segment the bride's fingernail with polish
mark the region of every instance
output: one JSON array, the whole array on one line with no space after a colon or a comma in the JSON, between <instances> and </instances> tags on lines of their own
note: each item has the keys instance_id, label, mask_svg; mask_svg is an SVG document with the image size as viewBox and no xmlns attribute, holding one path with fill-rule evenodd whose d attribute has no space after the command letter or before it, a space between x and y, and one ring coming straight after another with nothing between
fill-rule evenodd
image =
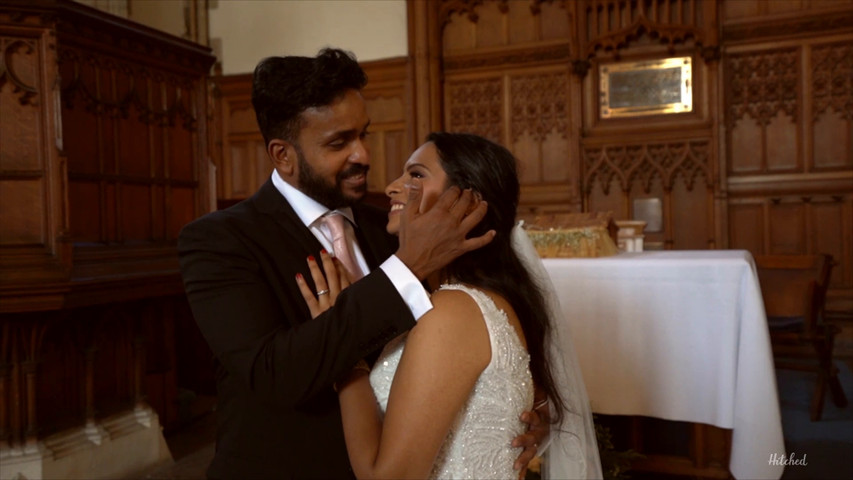
<instances>
[{"instance_id":1,"label":"bride's fingernail with polish","mask_svg":"<svg viewBox=\"0 0 853 480\"><path fill-rule=\"evenodd\" d=\"M315 258L311 255L310 254L307 258L308 261L310 262L315 261Z\"/></svg>"}]
</instances>

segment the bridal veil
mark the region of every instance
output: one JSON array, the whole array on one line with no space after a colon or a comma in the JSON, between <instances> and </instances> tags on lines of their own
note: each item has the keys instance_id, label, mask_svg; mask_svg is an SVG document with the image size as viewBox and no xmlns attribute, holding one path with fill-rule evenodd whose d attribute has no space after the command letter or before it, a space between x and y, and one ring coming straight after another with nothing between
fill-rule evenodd
<instances>
[{"instance_id":1,"label":"bridal veil","mask_svg":"<svg viewBox=\"0 0 853 480\"><path fill-rule=\"evenodd\" d=\"M544 454L543 479L598 479L603 478L592 415L589 402L568 324L562 316L559 300L552 283L534 246L520 222L513 228L512 237L513 248L542 292L552 326L550 338L546 339L548 352L556 385L566 404L561 426L552 426L549 442Z\"/></svg>"}]
</instances>

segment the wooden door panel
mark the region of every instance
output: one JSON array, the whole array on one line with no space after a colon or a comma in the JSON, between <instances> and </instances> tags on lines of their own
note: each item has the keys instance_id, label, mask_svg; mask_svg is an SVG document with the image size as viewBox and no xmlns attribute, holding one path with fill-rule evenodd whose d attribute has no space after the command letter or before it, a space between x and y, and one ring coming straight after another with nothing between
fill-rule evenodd
<instances>
[{"instance_id":1,"label":"wooden door panel","mask_svg":"<svg viewBox=\"0 0 853 480\"><path fill-rule=\"evenodd\" d=\"M752 200L729 201L728 215L729 223L729 247L735 249L744 249L756 254L764 251L765 228L766 230L763 202Z\"/></svg>"},{"instance_id":2,"label":"wooden door panel","mask_svg":"<svg viewBox=\"0 0 853 480\"><path fill-rule=\"evenodd\" d=\"M768 254L794 254L806 252L806 245L805 228L806 222L804 205L798 202L772 202L768 205L769 245Z\"/></svg>"}]
</instances>

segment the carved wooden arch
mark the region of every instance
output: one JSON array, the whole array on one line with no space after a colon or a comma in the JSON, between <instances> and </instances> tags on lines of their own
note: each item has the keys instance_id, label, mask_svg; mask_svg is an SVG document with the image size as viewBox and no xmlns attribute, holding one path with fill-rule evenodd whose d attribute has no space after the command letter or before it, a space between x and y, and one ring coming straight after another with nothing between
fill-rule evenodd
<instances>
[{"instance_id":1,"label":"carved wooden arch","mask_svg":"<svg viewBox=\"0 0 853 480\"><path fill-rule=\"evenodd\" d=\"M501 13L507 13L509 10L508 2L511 0L443 0L439 12L439 24L442 28L450 20L450 16L454 13L459 13L467 16L470 21L474 23L478 21L479 17L475 10L479 6L484 5L487 1L496 2ZM530 0L530 9L532 14L537 15L541 12L541 4L551 2L555 0ZM561 4L566 5L567 0L558 0Z\"/></svg>"},{"instance_id":2,"label":"carved wooden arch","mask_svg":"<svg viewBox=\"0 0 853 480\"><path fill-rule=\"evenodd\" d=\"M479 16L476 11L476 8L489 2L493 2L497 3L499 11L504 14L509 12L508 2L518 0L441 0L438 17L440 29L443 29L445 25L449 22L452 14L457 13L467 16L468 20L475 23L479 20ZM529 0L530 4L529 7L532 14L537 15L541 13L541 5L545 3L556 3L561 5L568 10L571 18L571 11L568 7L569 3L576 1L574 0Z\"/></svg>"},{"instance_id":3,"label":"carved wooden arch","mask_svg":"<svg viewBox=\"0 0 853 480\"><path fill-rule=\"evenodd\" d=\"M651 191L653 182L656 178L660 180L664 191L671 191L677 179L682 178L688 191L692 191L695 186L697 177L704 177L706 187L712 188L714 182L713 171L710 161L710 142L704 139L700 140L653 142L641 144L596 146L584 149L583 156L584 169L583 190L588 196L597 182L604 193L608 195L613 178L618 178L621 189L625 192L631 191L633 184L638 182L646 193Z\"/></svg>"},{"instance_id":4,"label":"carved wooden arch","mask_svg":"<svg viewBox=\"0 0 853 480\"><path fill-rule=\"evenodd\" d=\"M450 17L455 13L458 13L467 16L468 20L474 23L478 21L479 17L475 10L478 6L483 5L484 0L442 0L439 10L439 26L442 31L446 25L450 21ZM500 2L499 9L503 12L507 11L506 0L497 0Z\"/></svg>"},{"instance_id":5,"label":"carved wooden arch","mask_svg":"<svg viewBox=\"0 0 853 480\"><path fill-rule=\"evenodd\" d=\"M27 41L20 39L6 39L0 38L0 90L7 82L11 84L13 93L18 94L18 100L21 105L34 104L34 100L38 93L36 86L27 84L16 72L14 58L15 54L30 55L37 49L35 41Z\"/></svg>"},{"instance_id":6,"label":"carved wooden arch","mask_svg":"<svg viewBox=\"0 0 853 480\"><path fill-rule=\"evenodd\" d=\"M584 15L592 11L619 12L626 10L636 9L635 17L630 25L619 29L610 31L590 40L585 49L587 60L595 57L599 51L616 52L627 47L645 34L654 39L659 39L661 43L665 43L670 51L674 51L676 44L682 44L692 39L697 46L711 47L702 50L702 56L709 60L718 56L716 45L706 45L707 41L701 25L681 23L671 23L661 22L649 17L648 12L650 8L657 17L658 1L638 0L634 2L622 0L587 0L587 5L582 11ZM669 10L673 5L679 13L684 6L684 0L666 0L662 5L669 17ZM693 9L701 8L701 2L689 2ZM696 21L696 14L694 9L693 14Z\"/></svg>"},{"instance_id":7,"label":"carved wooden arch","mask_svg":"<svg viewBox=\"0 0 853 480\"><path fill-rule=\"evenodd\" d=\"M598 50L610 51L617 51L626 47L632 42L646 34L653 38L659 38L662 43L666 43L670 51L674 50L675 44L684 43L692 38L697 45L703 44L702 35L699 29L694 27L666 25L652 22L644 17L640 17L631 26L597 38L586 47L587 58L595 57Z\"/></svg>"}]
</instances>

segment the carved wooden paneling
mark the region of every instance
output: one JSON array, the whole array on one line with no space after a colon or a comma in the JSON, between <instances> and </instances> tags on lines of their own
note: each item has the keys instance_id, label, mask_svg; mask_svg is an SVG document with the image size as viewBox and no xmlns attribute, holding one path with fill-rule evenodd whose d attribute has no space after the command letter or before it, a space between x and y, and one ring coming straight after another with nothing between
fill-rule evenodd
<instances>
[{"instance_id":1,"label":"carved wooden paneling","mask_svg":"<svg viewBox=\"0 0 853 480\"><path fill-rule=\"evenodd\" d=\"M470 79L448 80L445 85L446 97L446 104L445 108L447 113L446 123L448 131L463 132L475 134L482 136L497 143L504 143L503 135L504 127L504 77L491 77L480 79Z\"/></svg>"},{"instance_id":2,"label":"carved wooden paneling","mask_svg":"<svg viewBox=\"0 0 853 480\"><path fill-rule=\"evenodd\" d=\"M446 54L456 51L477 50L528 44L557 39L567 39L570 35L570 19L572 8L568 6L573 2L532 0L526 1L507 1L475 2L460 0L442 0L439 15L439 20L443 26L443 47Z\"/></svg>"},{"instance_id":3,"label":"carved wooden paneling","mask_svg":"<svg viewBox=\"0 0 853 480\"><path fill-rule=\"evenodd\" d=\"M402 174L404 164L412 152L424 139L414 138L414 123L408 118L411 113L407 83L409 68L408 58L398 58L379 61L365 62L362 65L369 80L363 92L371 122L368 139L371 157L371 167L368 173L368 188L370 192L383 193L387 185ZM384 196L379 194L377 203L382 206L388 205Z\"/></svg>"},{"instance_id":4,"label":"carved wooden paneling","mask_svg":"<svg viewBox=\"0 0 853 480\"><path fill-rule=\"evenodd\" d=\"M535 66L528 70L513 69L499 63L486 69L476 66L477 73L469 74L464 71L448 76L443 88L445 93L445 127L447 131L474 133L508 147L520 162L520 179L523 186L520 208L524 211L539 212L573 211L572 203L579 203L576 185L577 171L576 162L571 154L574 136L570 128L570 111L580 107L571 103L571 78L566 66L550 67Z\"/></svg>"},{"instance_id":5,"label":"carved wooden paneling","mask_svg":"<svg viewBox=\"0 0 853 480\"><path fill-rule=\"evenodd\" d=\"M198 137L198 112L204 112L202 92L205 84L197 78L183 77L158 69L120 60L109 54L100 54L84 48L62 47L60 51L60 72L62 80L63 129L68 139L65 149L69 158L68 173L71 192L92 192L70 197L72 241L80 243L113 244L171 242L177 237L177 229L194 218L197 206L190 195L190 211L170 209L175 195L198 188L196 160L200 141Z\"/></svg>"},{"instance_id":6,"label":"carved wooden paneling","mask_svg":"<svg viewBox=\"0 0 853 480\"><path fill-rule=\"evenodd\" d=\"M766 236L765 217L763 209L763 202L759 199L740 199L728 201L729 247L744 249L756 254L765 251L764 240Z\"/></svg>"},{"instance_id":7,"label":"carved wooden paneling","mask_svg":"<svg viewBox=\"0 0 853 480\"><path fill-rule=\"evenodd\" d=\"M528 219L540 213L579 210L613 211L617 218L631 218L635 199L661 199L663 224L660 232L646 232L646 245L655 248L746 248L755 253L798 248L831 250L841 263L834 274L831 302L853 306L850 278L853 267L853 212L848 199L853 195L852 130L849 118L849 48L853 10L852 0L580 0L576 1L408 0L413 62L417 129L463 129L499 137L524 162L534 157L541 160L524 165L521 216ZM693 113L614 119L599 118L599 64L637 61L683 55L693 57ZM655 455L642 465L649 471L724 478L726 443L705 444L694 430L695 450L677 458ZM553 123L548 108L561 101L562 83L549 83L542 95L534 90L559 68L565 68L568 96L564 144L548 144L558 137L556 128L540 143L537 135ZM535 26L557 19L569 25L551 36L541 35ZM498 98L492 99L478 91L491 81ZM737 84L732 83L732 62L738 62ZM565 160L559 169L550 161L561 156ZM779 210L769 213L774 198L779 200ZM569 179L549 184L553 177ZM724 459L711 467L709 459ZM555 97L549 106L546 91Z\"/></svg>"},{"instance_id":8,"label":"carved wooden paneling","mask_svg":"<svg viewBox=\"0 0 853 480\"><path fill-rule=\"evenodd\" d=\"M583 176L582 187L585 197L585 210L593 211L608 210L613 212L616 219L633 218L633 200L645 198L658 198L662 203L663 228L661 232L648 231L646 243L664 248L691 249L713 248L716 244L713 193L716 188L711 144L708 139L681 139L633 144L596 144L589 142L583 149Z\"/></svg>"},{"instance_id":9,"label":"carved wooden paneling","mask_svg":"<svg viewBox=\"0 0 853 480\"><path fill-rule=\"evenodd\" d=\"M579 49L574 58L574 71L582 76L582 131L579 139L580 177L584 211L611 210L617 219L634 219L634 206L636 200L655 199L660 201L662 226L659 231L645 230L645 248L703 249L724 247L725 240L720 240L721 218L719 207L720 181L718 163L718 129L715 123L715 107L719 97L718 75L719 41L717 27L717 1L647 0L625 2L614 0L590 0L579 3ZM605 64L666 58L674 56L691 56L693 67L691 83L694 107L692 112L622 118L602 118L600 110L601 82L599 67Z\"/></svg>"},{"instance_id":10,"label":"carved wooden paneling","mask_svg":"<svg viewBox=\"0 0 853 480\"><path fill-rule=\"evenodd\" d=\"M205 48L153 31L71 1L27 2L11 0L0 5L0 35L4 58L0 72L0 98L3 108L0 184L3 189L0 267L3 271L0 311L50 310L80 301L68 297L89 288L71 280L95 281L109 276L111 286L117 277L172 274L174 280L151 287L162 295L162 288L179 286L174 245L179 228L206 209L206 112L206 75L213 58ZM139 292L118 292L119 296L144 296L148 285L136 282Z\"/></svg>"},{"instance_id":11,"label":"carved wooden paneling","mask_svg":"<svg viewBox=\"0 0 853 480\"><path fill-rule=\"evenodd\" d=\"M60 153L62 145L58 86L56 82L56 39L50 34L51 22L36 16L17 16L7 9L0 8L0 109L0 198L0 226L0 285L21 282L61 280L67 278L71 257L64 237L68 227L68 218L63 206L65 195L64 160Z\"/></svg>"},{"instance_id":12,"label":"carved wooden paneling","mask_svg":"<svg viewBox=\"0 0 853 480\"><path fill-rule=\"evenodd\" d=\"M672 52L678 44L689 42L714 49L717 45L717 35L715 27L717 2L710 0L640 0L634 1L612 0L587 0L582 2L581 15L584 21L579 22L581 44L580 49L588 57L623 50L633 43L647 43L651 40L659 44L664 44Z\"/></svg>"},{"instance_id":13,"label":"carved wooden paneling","mask_svg":"<svg viewBox=\"0 0 853 480\"><path fill-rule=\"evenodd\" d=\"M750 195L729 200L729 235L730 247L747 249L754 254L788 254L829 253L838 262L833 271L828 299L830 308L849 305L849 299L853 293L853 206L853 187L846 194L834 195L818 194Z\"/></svg>"},{"instance_id":14,"label":"carved wooden paneling","mask_svg":"<svg viewBox=\"0 0 853 480\"><path fill-rule=\"evenodd\" d=\"M511 146L522 165L521 173L522 183L538 183L565 182L570 179L571 172L569 160L566 155L570 147L568 139L570 102L569 97L569 74L564 68L556 71L521 75L510 75L509 80L510 126L509 140L507 144Z\"/></svg>"},{"instance_id":15,"label":"carved wooden paneling","mask_svg":"<svg viewBox=\"0 0 853 480\"><path fill-rule=\"evenodd\" d=\"M733 54L726 57L727 81L727 122L730 139L731 154L729 168L729 174L764 172L797 172L803 170L797 123L800 118L800 50L796 48L783 48L750 53Z\"/></svg>"},{"instance_id":16,"label":"carved wooden paneling","mask_svg":"<svg viewBox=\"0 0 853 480\"><path fill-rule=\"evenodd\" d=\"M815 44L811 50L811 87L810 91L812 102L811 123L808 124L811 131L813 149L810 167L815 171L835 169L853 169L853 41Z\"/></svg>"},{"instance_id":17,"label":"carved wooden paneling","mask_svg":"<svg viewBox=\"0 0 853 480\"><path fill-rule=\"evenodd\" d=\"M664 189L670 191L678 180L683 181L688 191L692 190L697 180L708 186L714 185L709 152L710 148L708 139L700 139L627 145L615 145L600 147L585 147L584 152L584 190L588 193L596 182L600 183L604 193L608 193L611 178L617 178L622 191L629 191L635 184L646 191L650 190L652 181L656 178L661 181Z\"/></svg>"},{"instance_id":18,"label":"carved wooden paneling","mask_svg":"<svg viewBox=\"0 0 853 480\"><path fill-rule=\"evenodd\" d=\"M56 0L26 1L10 0L0 3L0 196L0 448L4 457L43 451L59 458L69 452L45 450L44 438L53 433L89 424L93 443L101 440L95 421L119 410L127 411L144 403L148 362L164 362L174 372L175 341L156 336L182 321L190 321L179 273L174 241L180 227L207 209L206 119L207 70L214 59L207 49L76 3ZM169 396L151 397L165 425L173 424L177 384L171 383Z\"/></svg>"},{"instance_id":19,"label":"carved wooden paneling","mask_svg":"<svg viewBox=\"0 0 853 480\"><path fill-rule=\"evenodd\" d=\"M181 419L178 415L176 400L178 359L176 345L180 342L200 355L210 354L196 348L199 342L183 325L191 321L185 297L177 296L133 302L107 304L47 313L6 314L0 322L3 338L0 353L0 444L12 450L35 444L40 439L72 427L95 422L114 413L130 409L144 400L156 410L165 428L174 428ZM202 357L194 362L197 367L191 384L197 392L210 392L212 384L212 367L201 365ZM171 395L164 395L163 375L171 375Z\"/></svg>"},{"instance_id":20,"label":"carved wooden paneling","mask_svg":"<svg viewBox=\"0 0 853 480\"><path fill-rule=\"evenodd\" d=\"M214 143L219 148L214 158L216 170L217 199L243 199L249 197L266 179L261 176L271 174L272 166L267 156L263 138L258 128L253 107L251 103L251 74L212 77L212 82L216 101L215 122L218 126L217 132L218 136Z\"/></svg>"},{"instance_id":21,"label":"carved wooden paneling","mask_svg":"<svg viewBox=\"0 0 853 480\"><path fill-rule=\"evenodd\" d=\"M853 17L853 2L837 2L832 8L827 4L814 5L813 15L802 15L802 4L787 14L769 12L771 1L766 7L737 15L756 18L754 22L732 22L723 26L724 39L731 38L732 45L723 59L727 82L725 99L728 217L727 234L731 248L745 248L754 253L831 253L838 262L828 294L829 307L841 309L853 307L853 227L849 218L853 213L849 205L853 189L853 61L853 34L849 27Z\"/></svg>"},{"instance_id":22,"label":"carved wooden paneling","mask_svg":"<svg viewBox=\"0 0 853 480\"><path fill-rule=\"evenodd\" d=\"M444 77L440 90L443 98L443 125L431 128L477 134L508 147L519 160L522 189L519 215L532 218L538 214L576 211L580 209L580 196L577 186L577 130L571 119L581 108L577 101L580 83L572 74L572 57L577 38L571 28L576 16L577 2L535 0L511 2L494 1L476 2L449 0L438 2L436 32Z\"/></svg>"},{"instance_id":23,"label":"carved wooden paneling","mask_svg":"<svg viewBox=\"0 0 853 480\"><path fill-rule=\"evenodd\" d=\"M728 0L723 3L723 19L730 20L757 19L765 16L806 13L811 15L822 10L831 10L840 7L848 7L853 3L849 0L810 0L806 1L780 0Z\"/></svg>"}]
</instances>

